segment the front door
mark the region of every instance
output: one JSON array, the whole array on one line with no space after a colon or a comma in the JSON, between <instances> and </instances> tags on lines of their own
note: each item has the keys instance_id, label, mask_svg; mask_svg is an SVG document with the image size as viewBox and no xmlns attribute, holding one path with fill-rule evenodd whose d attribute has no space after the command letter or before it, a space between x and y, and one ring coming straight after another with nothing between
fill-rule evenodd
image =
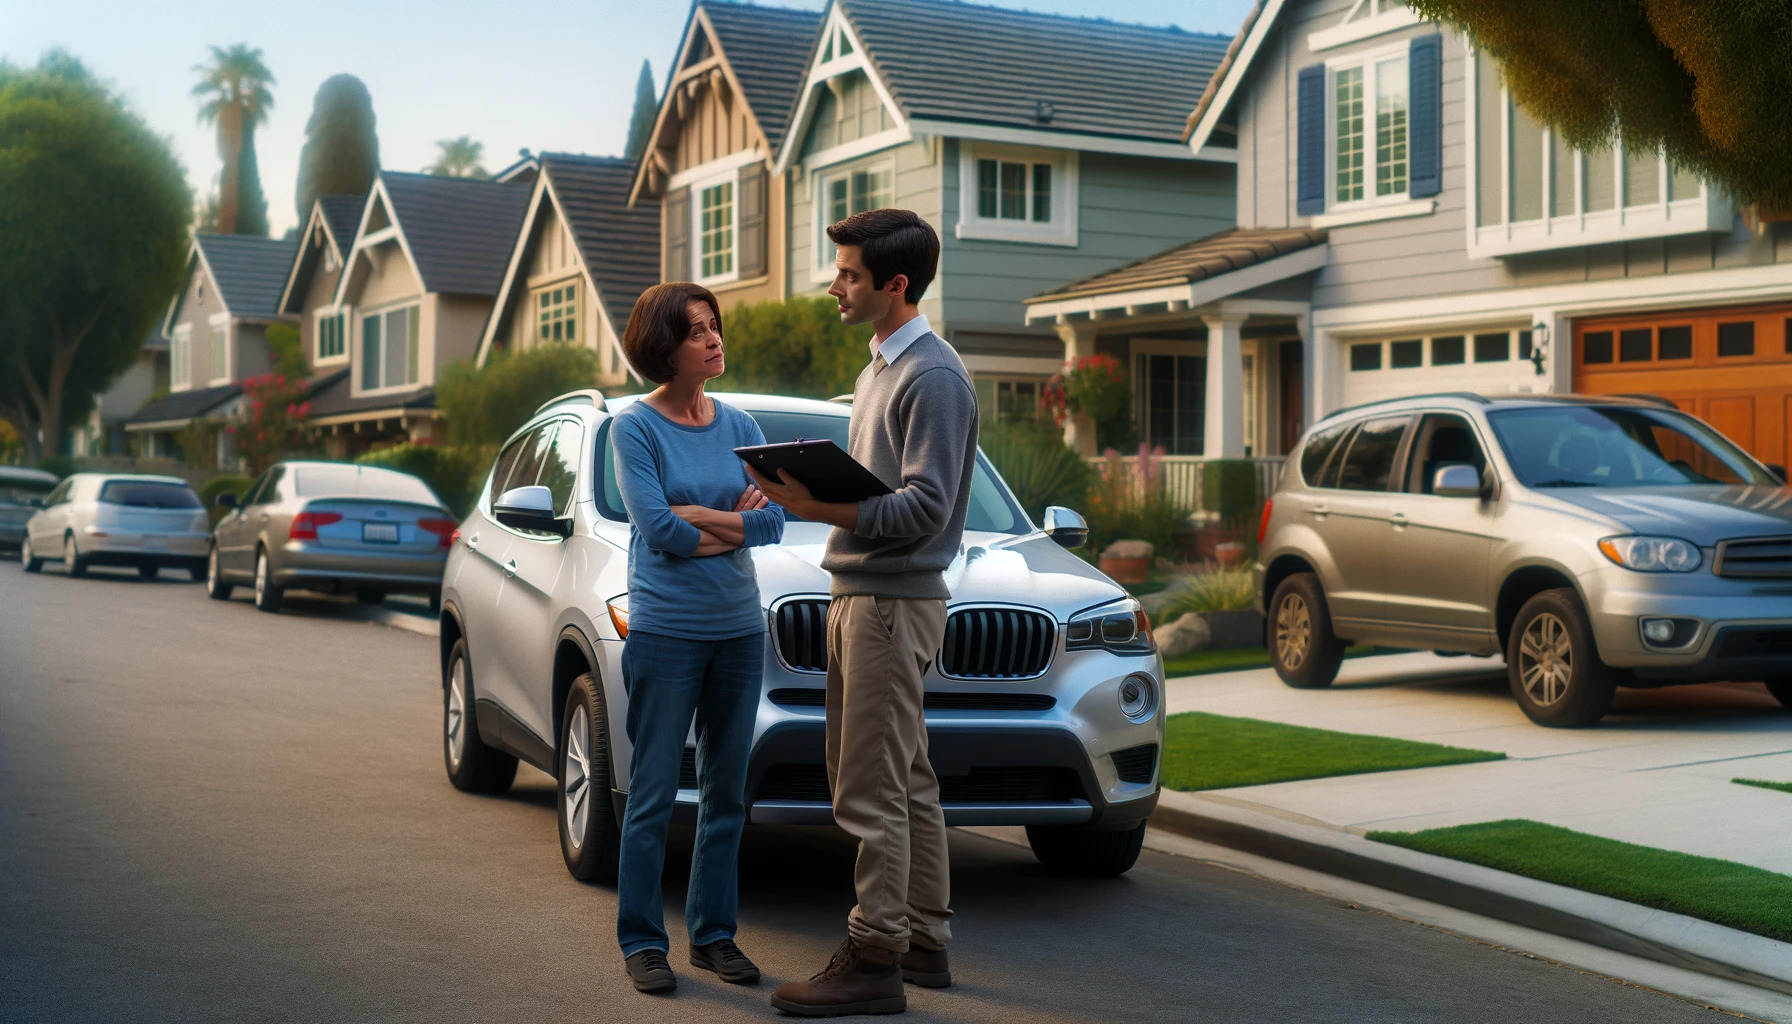
<instances>
[{"instance_id":1,"label":"front door","mask_svg":"<svg viewBox=\"0 0 1792 1024\"><path fill-rule=\"evenodd\" d=\"M1393 499L1394 472L1412 416L1392 416L1369 420L1357 431L1341 461L1333 487L1316 496L1312 512L1333 569L1333 579L1322 578L1335 630L1342 636L1355 638L1351 628L1357 624L1371 626L1386 618L1385 593L1388 583L1386 567Z\"/></svg>"},{"instance_id":2,"label":"front door","mask_svg":"<svg viewBox=\"0 0 1792 1024\"><path fill-rule=\"evenodd\" d=\"M1305 404L1304 363L1304 350L1302 341L1281 341L1278 351L1278 400L1280 453L1292 452L1304 429Z\"/></svg>"},{"instance_id":3,"label":"front door","mask_svg":"<svg viewBox=\"0 0 1792 1024\"><path fill-rule=\"evenodd\" d=\"M1437 469L1445 464L1466 463L1481 471L1487 466L1484 441L1465 417L1437 412L1423 417L1416 432L1396 491L1391 497L1391 521L1386 564L1390 583L1386 596L1388 615L1396 629L1413 631L1409 642L1446 649L1484 650L1494 634L1492 585L1488 574L1498 507L1477 497L1441 497L1431 491Z\"/></svg>"}]
</instances>

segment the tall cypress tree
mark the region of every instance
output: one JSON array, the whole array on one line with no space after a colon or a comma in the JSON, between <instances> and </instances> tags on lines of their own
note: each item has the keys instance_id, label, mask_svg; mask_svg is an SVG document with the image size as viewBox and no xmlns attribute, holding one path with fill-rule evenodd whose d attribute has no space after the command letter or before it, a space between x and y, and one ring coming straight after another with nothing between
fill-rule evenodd
<instances>
[{"instance_id":1,"label":"tall cypress tree","mask_svg":"<svg viewBox=\"0 0 1792 1024\"><path fill-rule=\"evenodd\" d=\"M632 160L637 159L643 154L656 119L658 106L650 61L644 60L638 79L634 106L625 151L625 157Z\"/></svg>"},{"instance_id":2,"label":"tall cypress tree","mask_svg":"<svg viewBox=\"0 0 1792 1024\"><path fill-rule=\"evenodd\" d=\"M376 121L369 90L357 76L341 73L324 80L314 97L314 108L306 127L306 141L301 149L296 194L298 220L302 225L309 216L312 205L317 196L329 194L366 194L380 166Z\"/></svg>"},{"instance_id":3,"label":"tall cypress tree","mask_svg":"<svg viewBox=\"0 0 1792 1024\"><path fill-rule=\"evenodd\" d=\"M267 202L259 177L258 161L253 131L244 131L237 164L238 182L238 201L236 221L233 230L235 234L266 236L269 230Z\"/></svg>"}]
</instances>

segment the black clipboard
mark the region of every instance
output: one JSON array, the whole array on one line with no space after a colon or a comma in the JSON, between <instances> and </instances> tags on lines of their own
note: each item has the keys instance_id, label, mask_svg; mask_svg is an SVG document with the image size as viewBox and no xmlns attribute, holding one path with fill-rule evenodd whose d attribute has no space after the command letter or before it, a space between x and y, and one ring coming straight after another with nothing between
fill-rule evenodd
<instances>
[{"instance_id":1,"label":"black clipboard","mask_svg":"<svg viewBox=\"0 0 1792 1024\"><path fill-rule=\"evenodd\" d=\"M817 500L830 503L856 502L868 497L891 494L891 489L830 439L817 439L735 448L734 453L765 478L776 481L781 468L806 486Z\"/></svg>"}]
</instances>

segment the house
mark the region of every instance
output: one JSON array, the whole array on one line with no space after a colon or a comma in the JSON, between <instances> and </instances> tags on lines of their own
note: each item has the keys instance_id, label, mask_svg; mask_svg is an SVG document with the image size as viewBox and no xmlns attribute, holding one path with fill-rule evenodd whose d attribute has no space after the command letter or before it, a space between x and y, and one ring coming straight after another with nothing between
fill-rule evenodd
<instances>
[{"instance_id":1,"label":"house","mask_svg":"<svg viewBox=\"0 0 1792 1024\"><path fill-rule=\"evenodd\" d=\"M125 425L152 395L166 392L169 384L169 341L161 335L159 322L142 343L132 365L103 392L95 396L94 407L82 423L71 427L67 450L73 454L93 456L126 454L128 447Z\"/></svg>"},{"instance_id":2,"label":"house","mask_svg":"<svg viewBox=\"0 0 1792 1024\"><path fill-rule=\"evenodd\" d=\"M786 174L774 168L795 97L807 71L809 47L822 17L815 12L710 0L698 0L692 7L675 63L629 197L630 204L660 210L661 280L694 280L710 288L725 306L752 301L784 299L790 292L786 245L789 216Z\"/></svg>"},{"instance_id":3,"label":"house","mask_svg":"<svg viewBox=\"0 0 1792 1024\"><path fill-rule=\"evenodd\" d=\"M474 356L532 192L526 184L381 171L366 198L331 299L319 308L339 317L345 372L314 393L309 419L334 457L352 456L384 442L439 440L442 422L435 408L435 387L442 367Z\"/></svg>"},{"instance_id":4,"label":"house","mask_svg":"<svg viewBox=\"0 0 1792 1024\"><path fill-rule=\"evenodd\" d=\"M281 315L297 319L301 343L313 380L323 387L348 370L347 316L334 302L347 254L351 251L367 196L346 194L317 196L305 224L280 297L278 309Z\"/></svg>"},{"instance_id":5,"label":"house","mask_svg":"<svg viewBox=\"0 0 1792 1024\"><path fill-rule=\"evenodd\" d=\"M160 331L169 344L167 394L148 399L124 424L125 431L136 436L139 453L156 456L180 456L174 435L198 423L220 421L234 413L242 394L242 380L268 372L272 363L266 340L267 326L282 319L277 306L297 242L244 235L197 234L192 241L183 286L170 303ZM227 464L232 450L226 432L217 431L217 464Z\"/></svg>"},{"instance_id":6,"label":"house","mask_svg":"<svg viewBox=\"0 0 1792 1024\"><path fill-rule=\"evenodd\" d=\"M1225 54L1225 37L941 0L834 0L826 8L775 170L789 178L788 275L792 294L823 295L834 275L834 254L824 228L853 213L885 206L909 207L931 221L943 239L939 274L921 304L934 329L953 344L976 379L985 427L1015 415L1035 415L1042 383L1063 366L1066 348L1053 320L1029 321L1023 300L1048 289L1232 226L1235 213L1235 152L1226 137L1193 151L1184 142L1187 115Z\"/></svg>"},{"instance_id":7,"label":"house","mask_svg":"<svg viewBox=\"0 0 1792 1024\"><path fill-rule=\"evenodd\" d=\"M1234 131L1238 151L1237 230L1178 247L1213 258L1179 262L1174 248L1139 265L1042 292L1028 302L1028 321L1055 324L1074 348L1115 348L1145 329L1177 329L1191 382L1185 398L1158 401L1158 356L1134 353L1139 421L1156 438L1160 419L1176 431L1202 424L1193 450L1212 457L1285 453L1306 421L1359 402L1432 391L1655 393L1706 419L1767 462L1792 460L1792 231L1784 223L1750 227L1722 192L1653 152L1577 151L1513 103L1494 60L1454 31L1422 20L1398 0L1262 0L1188 119L1191 153Z\"/></svg>"},{"instance_id":8,"label":"house","mask_svg":"<svg viewBox=\"0 0 1792 1024\"><path fill-rule=\"evenodd\" d=\"M625 388L633 372L622 355L620 338L637 297L659 280L661 216L656 204L630 204L630 193L637 179L635 161L546 152L537 157L529 203L478 346L476 362L483 366L495 350L519 351L541 344L578 344L595 349L599 356L599 387Z\"/></svg>"}]
</instances>

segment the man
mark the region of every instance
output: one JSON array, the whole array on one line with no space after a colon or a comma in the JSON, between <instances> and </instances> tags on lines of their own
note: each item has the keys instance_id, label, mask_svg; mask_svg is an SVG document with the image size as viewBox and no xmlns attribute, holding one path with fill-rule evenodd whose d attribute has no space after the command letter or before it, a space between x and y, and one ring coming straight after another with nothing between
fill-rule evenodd
<instances>
[{"instance_id":1,"label":"man","mask_svg":"<svg viewBox=\"0 0 1792 1024\"><path fill-rule=\"evenodd\" d=\"M941 243L932 227L910 210L880 209L858 214L827 228L837 251L834 295L844 324L873 323L870 364L856 381L848 451L894 491L855 503L818 503L803 485L781 470L779 482L756 476L764 495L797 516L834 525L822 566L832 574L826 698L826 751L836 822L861 841L854 877L858 903L848 917L848 937L819 975L779 986L771 1003L786 1012L813 1017L904 1011L904 979L933 988L951 984L944 945L950 940L947 841L937 779L929 761L923 709L923 678L943 638L949 592L942 575L960 547L974 468L979 413L971 380L956 352L930 328L916 306L936 273Z\"/></svg>"}]
</instances>

